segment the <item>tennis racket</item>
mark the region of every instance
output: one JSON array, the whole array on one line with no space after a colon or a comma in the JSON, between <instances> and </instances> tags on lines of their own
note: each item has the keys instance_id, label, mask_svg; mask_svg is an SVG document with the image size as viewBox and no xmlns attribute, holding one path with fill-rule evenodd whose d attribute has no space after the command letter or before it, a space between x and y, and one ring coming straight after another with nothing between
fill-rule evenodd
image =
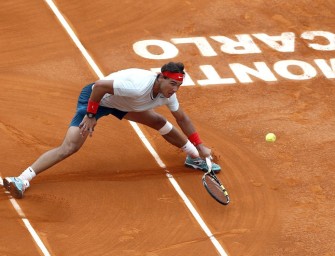
<instances>
[{"instance_id":1,"label":"tennis racket","mask_svg":"<svg viewBox=\"0 0 335 256\"><path fill-rule=\"evenodd\" d=\"M207 191L215 200L224 205L228 205L230 201L230 199L227 191L220 181L217 177L212 169L212 162L210 157L206 157L206 162L208 167L208 171L204 174L202 178L203 184Z\"/></svg>"}]
</instances>

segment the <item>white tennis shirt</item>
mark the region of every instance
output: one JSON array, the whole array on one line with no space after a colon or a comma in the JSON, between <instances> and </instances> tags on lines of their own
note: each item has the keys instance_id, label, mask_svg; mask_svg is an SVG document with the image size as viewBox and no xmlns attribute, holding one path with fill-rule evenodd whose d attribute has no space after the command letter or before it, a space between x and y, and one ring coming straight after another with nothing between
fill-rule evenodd
<instances>
[{"instance_id":1,"label":"white tennis shirt","mask_svg":"<svg viewBox=\"0 0 335 256\"><path fill-rule=\"evenodd\" d=\"M175 93L169 98L165 98L160 92L154 99L152 90L157 74L147 70L131 68L112 73L101 80L113 80L114 94L105 94L101 100L100 105L105 107L114 108L127 112L139 112L155 108L159 106L166 105L173 112L178 110L179 103Z\"/></svg>"}]
</instances>

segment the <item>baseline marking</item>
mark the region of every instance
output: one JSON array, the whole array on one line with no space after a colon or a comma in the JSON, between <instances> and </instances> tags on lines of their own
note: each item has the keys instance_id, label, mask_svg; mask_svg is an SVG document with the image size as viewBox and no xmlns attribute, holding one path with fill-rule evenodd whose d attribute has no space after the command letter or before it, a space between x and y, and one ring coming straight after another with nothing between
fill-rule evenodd
<instances>
[{"instance_id":1,"label":"baseline marking","mask_svg":"<svg viewBox=\"0 0 335 256\"><path fill-rule=\"evenodd\" d=\"M192 214L211 241L221 256L228 256L221 245L212 233L192 204L183 191L177 182L169 172L166 168L166 166L145 136L137 124L131 121L130 122L131 125L148 150L152 155L156 161L158 165L166 171L166 175L171 183L186 205ZM52 0L45 0L60 22L71 38L88 62L99 78L105 77L93 59L89 54L76 35L66 20Z\"/></svg>"},{"instance_id":2,"label":"baseline marking","mask_svg":"<svg viewBox=\"0 0 335 256\"><path fill-rule=\"evenodd\" d=\"M21 218L21 219L29 232L38 246L42 252L44 256L50 256L50 254L46 247L40 238L37 233L32 226L19 205L16 200L9 195L9 200L17 213ZM3 181L1 177L0 178L0 185L3 185ZM8 190L7 192L6 190L6 194L9 194ZM2 176L1 174L0 172L0 176Z\"/></svg>"}]
</instances>

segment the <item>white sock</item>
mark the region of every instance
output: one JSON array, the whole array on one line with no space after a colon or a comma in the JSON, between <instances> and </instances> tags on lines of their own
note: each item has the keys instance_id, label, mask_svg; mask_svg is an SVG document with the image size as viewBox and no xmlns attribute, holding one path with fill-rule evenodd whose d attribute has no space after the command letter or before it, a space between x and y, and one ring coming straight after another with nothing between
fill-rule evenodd
<instances>
[{"instance_id":1,"label":"white sock","mask_svg":"<svg viewBox=\"0 0 335 256\"><path fill-rule=\"evenodd\" d=\"M188 140L186 144L182 147L181 148L185 153L189 155L193 158L195 158L199 157L199 153L195 146Z\"/></svg>"},{"instance_id":2,"label":"white sock","mask_svg":"<svg viewBox=\"0 0 335 256\"><path fill-rule=\"evenodd\" d=\"M24 171L23 171L19 177L20 178L23 180L31 181L36 175L35 171L31 168L33 167L29 167Z\"/></svg>"},{"instance_id":3,"label":"white sock","mask_svg":"<svg viewBox=\"0 0 335 256\"><path fill-rule=\"evenodd\" d=\"M23 180L24 186L25 184L25 189L29 188L30 186L30 184L28 180Z\"/></svg>"}]
</instances>

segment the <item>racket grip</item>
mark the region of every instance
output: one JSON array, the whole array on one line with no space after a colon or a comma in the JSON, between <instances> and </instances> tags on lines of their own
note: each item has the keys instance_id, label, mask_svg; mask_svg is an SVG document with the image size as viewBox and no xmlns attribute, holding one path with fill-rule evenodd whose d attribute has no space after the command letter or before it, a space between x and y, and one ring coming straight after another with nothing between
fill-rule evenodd
<instances>
[{"instance_id":1,"label":"racket grip","mask_svg":"<svg viewBox=\"0 0 335 256\"><path fill-rule=\"evenodd\" d=\"M212 164L211 157L206 157L205 161L206 159L206 163L210 172L212 169Z\"/></svg>"}]
</instances>

